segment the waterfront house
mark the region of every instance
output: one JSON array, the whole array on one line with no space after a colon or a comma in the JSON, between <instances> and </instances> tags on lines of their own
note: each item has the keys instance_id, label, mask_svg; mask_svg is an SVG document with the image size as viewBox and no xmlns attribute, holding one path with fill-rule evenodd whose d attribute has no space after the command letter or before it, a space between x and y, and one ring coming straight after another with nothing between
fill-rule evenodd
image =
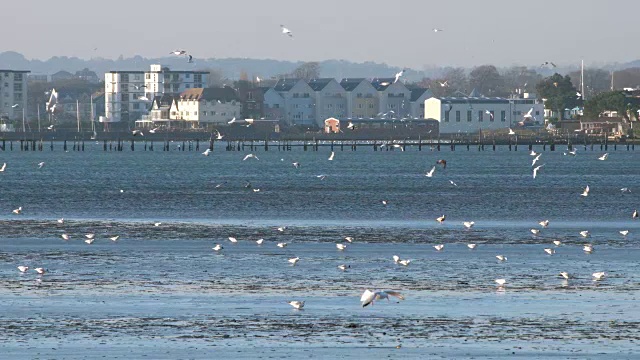
<instances>
[{"instance_id":1,"label":"waterfront house","mask_svg":"<svg viewBox=\"0 0 640 360\"><path fill-rule=\"evenodd\" d=\"M379 111L379 99L377 91L368 79L360 78L349 78L347 79L342 79L340 84L345 91L346 95L347 110L346 117L356 119L368 119L376 117Z\"/></svg>"},{"instance_id":2,"label":"waterfront house","mask_svg":"<svg viewBox=\"0 0 640 360\"><path fill-rule=\"evenodd\" d=\"M425 100L433 97L433 93L430 89L418 88L411 89L410 108L410 117L413 119L424 119L424 112Z\"/></svg>"},{"instance_id":3,"label":"waterfront house","mask_svg":"<svg viewBox=\"0 0 640 360\"><path fill-rule=\"evenodd\" d=\"M378 91L379 107L378 109L381 116L388 119L401 119L410 116L410 112L411 108L410 103L411 95L411 91L399 81L395 82L395 78L378 78L371 81L372 86Z\"/></svg>"},{"instance_id":4,"label":"waterfront house","mask_svg":"<svg viewBox=\"0 0 640 360\"><path fill-rule=\"evenodd\" d=\"M303 79L280 79L274 87L274 90L280 94L284 100L284 121L289 125L299 125L307 127L317 126L315 122L315 93L311 87Z\"/></svg>"},{"instance_id":5,"label":"waterfront house","mask_svg":"<svg viewBox=\"0 0 640 360\"><path fill-rule=\"evenodd\" d=\"M176 113L174 116L176 120L182 120L187 128L195 128L202 127L207 128L213 126L228 125L228 122L234 118L240 118L242 109L241 102L234 89L230 87L221 87L203 88L189 89L184 91L178 96Z\"/></svg>"},{"instance_id":6,"label":"waterfront house","mask_svg":"<svg viewBox=\"0 0 640 360\"><path fill-rule=\"evenodd\" d=\"M339 119L346 117L347 111L347 107L346 92L342 86L333 78L321 78L319 79L313 79L308 82L309 87L314 91L315 107L315 118L319 123L317 124L321 129L324 125L324 120L330 117L334 117Z\"/></svg>"},{"instance_id":7,"label":"waterfront house","mask_svg":"<svg viewBox=\"0 0 640 360\"><path fill-rule=\"evenodd\" d=\"M270 119L274 119L284 121L285 109L284 99L281 94L277 92L274 88L264 87L260 89L263 91L263 105L264 117Z\"/></svg>"}]
</instances>

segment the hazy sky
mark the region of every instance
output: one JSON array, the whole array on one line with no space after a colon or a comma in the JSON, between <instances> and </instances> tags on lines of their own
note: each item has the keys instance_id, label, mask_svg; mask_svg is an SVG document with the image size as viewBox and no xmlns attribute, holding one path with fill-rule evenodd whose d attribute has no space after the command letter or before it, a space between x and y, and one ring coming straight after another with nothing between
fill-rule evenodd
<instances>
[{"instance_id":1,"label":"hazy sky","mask_svg":"<svg viewBox=\"0 0 640 360\"><path fill-rule=\"evenodd\" d=\"M508 0L412 0L329 0L315 1L293 0L242 0L236 1L190 0L186 1L166 0L143 1L123 0L97 1L59 0L52 6L26 1L5 0L3 4L0 19L3 31L0 51L15 50L30 58L46 59L55 55L116 58L120 55L154 57L164 56L176 48L184 48L197 57L211 58L240 57L306 61L332 59L343 59L360 62L371 61L421 69L427 66L466 66L490 63L501 66L517 64L531 65L549 61L565 65L578 63L582 57L586 63L625 62L640 58L635 42L640 36L638 17L640 13L640 0L544 0L530 1ZM294 32L294 41L280 33L279 24L284 24ZM432 32L435 27L443 29L440 33Z\"/></svg>"}]
</instances>

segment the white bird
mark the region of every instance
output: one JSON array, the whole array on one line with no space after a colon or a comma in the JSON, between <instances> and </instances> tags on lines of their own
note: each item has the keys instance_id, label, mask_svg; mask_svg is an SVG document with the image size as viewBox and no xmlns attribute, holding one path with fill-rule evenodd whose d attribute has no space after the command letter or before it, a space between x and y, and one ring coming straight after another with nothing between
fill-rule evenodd
<instances>
[{"instance_id":1,"label":"white bird","mask_svg":"<svg viewBox=\"0 0 640 360\"><path fill-rule=\"evenodd\" d=\"M546 248L544 249L545 253L546 253L550 255L551 255L555 254L555 250L551 248Z\"/></svg>"},{"instance_id":2,"label":"white bird","mask_svg":"<svg viewBox=\"0 0 640 360\"><path fill-rule=\"evenodd\" d=\"M261 238L261 239L256 240L257 245L262 245L264 241L265 240Z\"/></svg>"},{"instance_id":3,"label":"white bird","mask_svg":"<svg viewBox=\"0 0 640 360\"><path fill-rule=\"evenodd\" d=\"M69 235L65 233L61 234L62 239L65 240L65 241L70 239Z\"/></svg>"},{"instance_id":4,"label":"white bird","mask_svg":"<svg viewBox=\"0 0 640 360\"><path fill-rule=\"evenodd\" d=\"M533 150L532 149L529 155L532 156L537 156L540 154L538 153Z\"/></svg>"},{"instance_id":5,"label":"white bird","mask_svg":"<svg viewBox=\"0 0 640 360\"><path fill-rule=\"evenodd\" d=\"M220 140L225 136L223 135L218 131L216 130L217 135L216 136L216 140Z\"/></svg>"},{"instance_id":6,"label":"white bird","mask_svg":"<svg viewBox=\"0 0 640 360\"><path fill-rule=\"evenodd\" d=\"M436 219L437 222L442 223L446 220L446 215L443 215L437 218Z\"/></svg>"},{"instance_id":7,"label":"white bird","mask_svg":"<svg viewBox=\"0 0 640 360\"><path fill-rule=\"evenodd\" d=\"M281 226L276 229L276 230L280 232L284 232L287 228L286 226Z\"/></svg>"},{"instance_id":8,"label":"white bird","mask_svg":"<svg viewBox=\"0 0 640 360\"><path fill-rule=\"evenodd\" d=\"M158 222L154 223L155 228L156 227L159 227L162 223L161 222Z\"/></svg>"},{"instance_id":9,"label":"white bird","mask_svg":"<svg viewBox=\"0 0 640 360\"><path fill-rule=\"evenodd\" d=\"M3 164L1 168L0 166L0 172L4 172L6 168L6 165L8 164L4 163Z\"/></svg>"},{"instance_id":10,"label":"white bird","mask_svg":"<svg viewBox=\"0 0 640 360\"><path fill-rule=\"evenodd\" d=\"M472 250L476 248L477 246L477 244L473 243L469 243L471 244L467 244L467 247Z\"/></svg>"},{"instance_id":11,"label":"white bird","mask_svg":"<svg viewBox=\"0 0 640 360\"><path fill-rule=\"evenodd\" d=\"M45 164L45 162L41 162L36 165L38 165L38 169L41 169Z\"/></svg>"},{"instance_id":12,"label":"white bird","mask_svg":"<svg viewBox=\"0 0 640 360\"><path fill-rule=\"evenodd\" d=\"M211 154L211 149L207 148L202 154L202 155L209 156L210 152Z\"/></svg>"},{"instance_id":13,"label":"white bird","mask_svg":"<svg viewBox=\"0 0 640 360\"><path fill-rule=\"evenodd\" d=\"M524 119L528 119L529 117L529 119L533 117L532 114L532 113L534 109L532 106L529 111L523 116Z\"/></svg>"},{"instance_id":14,"label":"white bird","mask_svg":"<svg viewBox=\"0 0 640 360\"><path fill-rule=\"evenodd\" d=\"M430 171L428 171L425 175L425 176L430 178L434 175L435 169L437 167L433 166Z\"/></svg>"},{"instance_id":15,"label":"white bird","mask_svg":"<svg viewBox=\"0 0 640 360\"><path fill-rule=\"evenodd\" d=\"M34 271L35 271L40 275L42 275L46 273L46 270L43 268L42 268L38 267L40 268L35 268Z\"/></svg>"},{"instance_id":16,"label":"white bird","mask_svg":"<svg viewBox=\"0 0 640 360\"><path fill-rule=\"evenodd\" d=\"M328 159L328 161L333 161L335 154L335 153L336 152L332 151Z\"/></svg>"},{"instance_id":17,"label":"white bird","mask_svg":"<svg viewBox=\"0 0 640 360\"><path fill-rule=\"evenodd\" d=\"M215 251L218 252L223 249L223 246L219 244L216 244L215 247L214 247L211 249Z\"/></svg>"},{"instance_id":18,"label":"white bird","mask_svg":"<svg viewBox=\"0 0 640 360\"><path fill-rule=\"evenodd\" d=\"M297 310L299 310L303 309L305 302L303 301L288 301L289 306L290 305Z\"/></svg>"},{"instance_id":19,"label":"white bird","mask_svg":"<svg viewBox=\"0 0 640 360\"><path fill-rule=\"evenodd\" d=\"M434 246L433 247L438 251L439 251L443 250L444 246L444 244L439 244Z\"/></svg>"},{"instance_id":20,"label":"white bird","mask_svg":"<svg viewBox=\"0 0 640 360\"><path fill-rule=\"evenodd\" d=\"M21 206L18 208L13 210L12 213L14 214L18 214L18 215L22 213L22 208Z\"/></svg>"},{"instance_id":21,"label":"white bird","mask_svg":"<svg viewBox=\"0 0 640 360\"><path fill-rule=\"evenodd\" d=\"M338 270L339 268L342 271L346 271L349 267L350 269L350 265L349 265L342 264L338 266Z\"/></svg>"},{"instance_id":22,"label":"white bird","mask_svg":"<svg viewBox=\"0 0 640 360\"><path fill-rule=\"evenodd\" d=\"M639 216L638 210L636 208L632 214L632 219L637 219Z\"/></svg>"},{"instance_id":23,"label":"white bird","mask_svg":"<svg viewBox=\"0 0 640 360\"><path fill-rule=\"evenodd\" d=\"M442 87L447 87L448 85L448 80L446 80L443 82L438 81L439 85Z\"/></svg>"},{"instance_id":24,"label":"white bird","mask_svg":"<svg viewBox=\"0 0 640 360\"><path fill-rule=\"evenodd\" d=\"M411 260L407 259L402 259L404 260L399 260L397 263L404 266L408 266L411 262Z\"/></svg>"},{"instance_id":25,"label":"white bird","mask_svg":"<svg viewBox=\"0 0 640 360\"><path fill-rule=\"evenodd\" d=\"M282 33L290 37L291 38L293 38L293 35L291 31L283 25L280 25Z\"/></svg>"},{"instance_id":26,"label":"white bird","mask_svg":"<svg viewBox=\"0 0 640 360\"><path fill-rule=\"evenodd\" d=\"M553 243L555 246L560 246L562 244L561 241L557 240L554 240Z\"/></svg>"},{"instance_id":27,"label":"white bird","mask_svg":"<svg viewBox=\"0 0 640 360\"><path fill-rule=\"evenodd\" d=\"M489 115L492 122L494 119L494 114L489 110L485 110L485 113Z\"/></svg>"},{"instance_id":28,"label":"white bird","mask_svg":"<svg viewBox=\"0 0 640 360\"><path fill-rule=\"evenodd\" d=\"M567 152L564 152L563 155L565 155L576 156L577 152L577 150L575 149L572 150Z\"/></svg>"},{"instance_id":29,"label":"white bird","mask_svg":"<svg viewBox=\"0 0 640 360\"><path fill-rule=\"evenodd\" d=\"M341 251L345 250L347 247L347 245L339 243L337 245L336 243L336 248Z\"/></svg>"},{"instance_id":30,"label":"white bird","mask_svg":"<svg viewBox=\"0 0 640 360\"><path fill-rule=\"evenodd\" d=\"M300 163L298 162L293 162L292 164L296 169L300 167Z\"/></svg>"},{"instance_id":31,"label":"white bird","mask_svg":"<svg viewBox=\"0 0 640 360\"><path fill-rule=\"evenodd\" d=\"M286 247L288 244L285 242L279 242L281 243L277 243L277 247L282 248Z\"/></svg>"},{"instance_id":32,"label":"white bird","mask_svg":"<svg viewBox=\"0 0 640 360\"><path fill-rule=\"evenodd\" d=\"M232 243L237 243L238 240L234 237L228 237L228 240Z\"/></svg>"},{"instance_id":33,"label":"white bird","mask_svg":"<svg viewBox=\"0 0 640 360\"><path fill-rule=\"evenodd\" d=\"M181 55L185 55L188 53L184 50L176 50L171 52L170 53L170 54L177 55L177 56Z\"/></svg>"},{"instance_id":34,"label":"white bird","mask_svg":"<svg viewBox=\"0 0 640 360\"><path fill-rule=\"evenodd\" d=\"M254 188L253 190L252 188L253 192L259 192L262 190L258 188Z\"/></svg>"},{"instance_id":35,"label":"white bird","mask_svg":"<svg viewBox=\"0 0 640 360\"><path fill-rule=\"evenodd\" d=\"M540 225L544 228L547 228L549 224L549 220L542 220L544 221L540 221L539 224Z\"/></svg>"},{"instance_id":36,"label":"white bird","mask_svg":"<svg viewBox=\"0 0 640 360\"><path fill-rule=\"evenodd\" d=\"M450 184L457 187L458 186L453 180L449 180Z\"/></svg>"},{"instance_id":37,"label":"white bird","mask_svg":"<svg viewBox=\"0 0 640 360\"><path fill-rule=\"evenodd\" d=\"M532 165L532 168L535 164L540 158L542 154L539 154L533 159L531 167Z\"/></svg>"},{"instance_id":38,"label":"white bird","mask_svg":"<svg viewBox=\"0 0 640 360\"><path fill-rule=\"evenodd\" d=\"M232 124L237 122L235 117L233 117L229 122L228 120L228 124Z\"/></svg>"},{"instance_id":39,"label":"white bird","mask_svg":"<svg viewBox=\"0 0 640 360\"><path fill-rule=\"evenodd\" d=\"M385 290L371 291L366 289L362 295L360 300L363 308L371 304L375 301L380 300L386 298L389 302L389 296L393 296L398 298L401 300L405 299L403 295L398 292L389 290Z\"/></svg>"},{"instance_id":40,"label":"white bird","mask_svg":"<svg viewBox=\"0 0 640 360\"><path fill-rule=\"evenodd\" d=\"M463 221L463 226L467 228L472 228L474 226L475 222L471 221L465 221L464 223Z\"/></svg>"},{"instance_id":41,"label":"white bird","mask_svg":"<svg viewBox=\"0 0 640 360\"><path fill-rule=\"evenodd\" d=\"M630 194L631 190L627 187L623 187L625 188L621 188L620 191L624 193L625 192L629 192Z\"/></svg>"},{"instance_id":42,"label":"white bird","mask_svg":"<svg viewBox=\"0 0 640 360\"><path fill-rule=\"evenodd\" d=\"M503 287L506 283L506 279L496 279L495 282L499 285L497 286Z\"/></svg>"},{"instance_id":43,"label":"white bird","mask_svg":"<svg viewBox=\"0 0 640 360\"><path fill-rule=\"evenodd\" d=\"M259 160L259 158L255 155L253 154L249 154L247 155L243 158L243 162L244 161L250 158L256 158L254 159Z\"/></svg>"},{"instance_id":44,"label":"white bird","mask_svg":"<svg viewBox=\"0 0 640 360\"><path fill-rule=\"evenodd\" d=\"M24 273L29 270L29 267L27 266L19 266L17 267L20 272Z\"/></svg>"},{"instance_id":45,"label":"white bird","mask_svg":"<svg viewBox=\"0 0 640 360\"><path fill-rule=\"evenodd\" d=\"M347 236L348 237L344 237L344 241L345 240L350 243L352 243L354 239L353 237Z\"/></svg>"},{"instance_id":46,"label":"white bird","mask_svg":"<svg viewBox=\"0 0 640 360\"><path fill-rule=\"evenodd\" d=\"M537 176L538 171L546 164L543 164L538 166L533 169L533 178L535 179Z\"/></svg>"},{"instance_id":47,"label":"white bird","mask_svg":"<svg viewBox=\"0 0 640 360\"><path fill-rule=\"evenodd\" d=\"M538 229L530 229L530 232L535 235L538 235L540 232L540 230Z\"/></svg>"},{"instance_id":48,"label":"white bird","mask_svg":"<svg viewBox=\"0 0 640 360\"><path fill-rule=\"evenodd\" d=\"M132 133L133 136L144 136L143 132L139 130L133 130Z\"/></svg>"},{"instance_id":49,"label":"white bird","mask_svg":"<svg viewBox=\"0 0 640 360\"><path fill-rule=\"evenodd\" d=\"M568 272L560 272L559 275L563 277L563 278L568 280L569 278L570 280L570 276Z\"/></svg>"},{"instance_id":50,"label":"white bird","mask_svg":"<svg viewBox=\"0 0 640 360\"><path fill-rule=\"evenodd\" d=\"M294 258L287 259L289 260L287 261L293 265L296 265L299 260L300 260L299 257L296 257Z\"/></svg>"},{"instance_id":51,"label":"white bird","mask_svg":"<svg viewBox=\"0 0 640 360\"><path fill-rule=\"evenodd\" d=\"M605 272L596 272L592 274L593 278L594 281L598 281L604 279L604 278L606 274Z\"/></svg>"},{"instance_id":52,"label":"white bird","mask_svg":"<svg viewBox=\"0 0 640 360\"><path fill-rule=\"evenodd\" d=\"M119 241L117 240L121 237L118 235L116 236L110 237L109 239L115 242L115 241Z\"/></svg>"},{"instance_id":53,"label":"white bird","mask_svg":"<svg viewBox=\"0 0 640 360\"><path fill-rule=\"evenodd\" d=\"M624 236L628 235L629 231L627 230L622 230L624 231L619 231L619 233L623 236Z\"/></svg>"},{"instance_id":54,"label":"white bird","mask_svg":"<svg viewBox=\"0 0 640 360\"><path fill-rule=\"evenodd\" d=\"M499 261L503 262L501 261L507 261L507 257L502 255L496 255L496 257Z\"/></svg>"},{"instance_id":55,"label":"white bird","mask_svg":"<svg viewBox=\"0 0 640 360\"><path fill-rule=\"evenodd\" d=\"M57 222L57 223L62 224L64 223L64 218L60 218L62 219L58 219Z\"/></svg>"},{"instance_id":56,"label":"white bird","mask_svg":"<svg viewBox=\"0 0 640 360\"><path fill-rule=\"evenodd\" d=\"M509 127L509 131L508 135L516 135L516 133L510 128Z\"/></svg>"},{"instance_id":57,"label":"white bird","mask_svg":"<svg viewBox=\"0 0 640 360\"><path fill-rule=\"evenodd\" d=\"M604 154L597 159L603 161L606 160L607 160L608 156L608 153L606 153Z\"/></svg>"},{"instance_id":58,"label":"white bird","mask_svg":"<svg viewBox=\"0 0 640 360\"><path fill-rule=\"evenodd\" d=\"M394 83L396 83L400 78L401 77L404 75L405 69L401 70L400 72L396 73Z\"/></svg>"},{"instance_id":59,"label":"white bird","mask_svg":"<svg viewBox=\"0 0 640 360\"><path fill-rule=\"evenodd\" d=\"M590 235L589 231L584 230L586 231L582 231L581 230L580 235L586 238L587 237Z\"/></svg>"},{"instance_id":60,"label":"white bird","mask_svg":"<svg viewBox=\"0 0 640 360\"><path fill-rule=\"evenodd\" d=\"M398 263L400 261L400 257L396 255L393 255L393 259L395 263Z\"/></svg>"},{"instance_id":61,"label":"white bird","mask_svg":"<svg viewBox=\"0 0 640 360\"><path fill-rule=\"evenodd\" d=\"M386 206L387 204L388 206L388 201L386 200L382 200L382 204Z\"/></svg>"},{"instance_id":62,"label":"white bird","mask_svg":"<svg viewBox=\"0 0 640 360\"><path fill-rule=\"evenodd\" d=\"M583 247L583 251L589 253L593 252L593 246L590 244L585 244Z\"/></svg>"},{"instance_id":63,"label":"white bird","mask_svg":"<svg viewBox=\"0 0 640 360\"><path fill-rule=\"evenodd\" d=\"M347 128L350 130L354 130L355 129L355 125L351 122L348 122Z\"/></svg>"},{"instance_id":64,"label":"white bird","mask_svg":"<svg viewBox=\"0 0 640 360\"><path fill-rule=\"evenodd\" d=\"M436 33L444 31L442 29L434 28L433 27L433 32Z\"/></svg>"},{"instance_id":65,"label":"white bird","mask_svg":"<svg viewBox=\"0 0 640 360\"><path fill-rule=\"evenodd\" d=\"M94 233L88 233L90 234L86 234L85 237L88 239L92 239L96 236L95 235Z\"/></svg>"},{"instance_id":66,"label":"white bird","mask_svg":"<svg viewBox=\"0 0 640 360\"><path fill-rule=\"evenodd\" d=\"M580 195L584 197L587 197L589 193L590 189L588 185L584 188L584 189L582 193Z\"/></svg>"},{"instance_id":67,"label":"white bird","mask_svg":"<svg viewBox=\"0 0 640 360\"><path fill-rule=\"evenodd\" d=\"M85 243L90 245L96 240L94 239L88 239L84 241Z\"/></svg>"}]
</instances>

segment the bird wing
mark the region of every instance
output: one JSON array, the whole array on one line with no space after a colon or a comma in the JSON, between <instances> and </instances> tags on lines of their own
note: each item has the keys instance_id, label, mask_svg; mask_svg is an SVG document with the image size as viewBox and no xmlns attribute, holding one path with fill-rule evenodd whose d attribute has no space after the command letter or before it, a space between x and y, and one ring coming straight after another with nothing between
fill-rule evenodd
<instances>
[{"instance_id":1,"label":"bird wing","mask_svg":"<svg viewBox=\"0 0 640 360\"><path fill-rule=\"evenodd\" d=\"M395 291L385 290L384 292L389 295L396 297L401 300L403 300L406 298L400 293Z\"/></svg>"}]
</instances>

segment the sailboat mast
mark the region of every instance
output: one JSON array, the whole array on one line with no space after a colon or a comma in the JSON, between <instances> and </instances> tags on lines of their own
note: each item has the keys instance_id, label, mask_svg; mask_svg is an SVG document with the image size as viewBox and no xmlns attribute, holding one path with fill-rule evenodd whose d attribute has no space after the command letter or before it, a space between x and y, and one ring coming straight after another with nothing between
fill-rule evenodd
<instances>
[{"instance_id":1,"label":"sailboat mast","mask_svg":"<svg viewBox=\"0 0 640 360\"><path fill-rule=\"evenodd\" d=\"M586 100L586 98L584 90L584 60L582 60L581 63L581 89L582 99L585 100Z\"/></svg>"},{"instance_id":2,"label":"sailboat mast","mask_svg":"<svg viewBox=\"0 0 640 360\"><path fill-rule=\"evenodd\" d=\"M77 100L76 108L77 116L77 128L78 134L80 131L80 119L79 104L79 100Z\"/></svg>"}]
</instances>

